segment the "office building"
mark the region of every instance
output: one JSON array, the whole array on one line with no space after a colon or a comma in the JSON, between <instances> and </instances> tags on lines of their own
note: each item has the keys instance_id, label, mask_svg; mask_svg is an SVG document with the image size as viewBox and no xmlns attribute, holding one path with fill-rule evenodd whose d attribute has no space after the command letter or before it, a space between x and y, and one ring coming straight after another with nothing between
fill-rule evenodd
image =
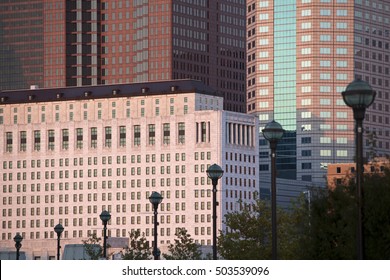
<instances>
[{"instance_id":1,"label":"office building","mask_svg":"<svg viewBox=\"0 0 390 280\"><path fill-rule=\"evenodd\" d=\"M0 4L0 90L26 89L33 85L46 88L72 86L125 83L189 78L200 80L223 94L225 103L224 109L232 111L245 112L245 0L216 1L198 0L189 1L179 0L164 1L152 0L83 0L10 1L2 0Z\"/></svg>"},{"instance_id":2,"label":"office building","mask_svg":"<svg viewBox=\"0 0 390 280\"><path fill-rule=\"evenodd\" d=\"M353 163L343 163L341 164L335 163L328 166L327 174L328 186L329 188L333 188L338 185L343 184L348 184L349 180L356 176L356 165ZM385 158L375 158L374 160L364 164L363 168L365 174L379 174L383 175L386 169L389 168L389 160Z\"/></svg>"},{"instance_id":3,"label":"office building","mask_svg":"<svg viewBox=\"0 0 390 280\"><path fill-rule=\"evenodd\" d=\"M369 158L373 153L377 156L388 155L390 150L389 119L390 92L389 88L390 26L390 1L352 0L273 0L264 0L258 1L248 0L247 8L247 112L256 115L259 119L261 128L274 119L280 123L286 131L284 138L278 145L278 177L306 181L316 184L325 184L327 166L331 163L352 162L355 154L354 143L354 122L352 110L344 104L341 94L345 87L356 78L360 78L368 82L377 92L375 101L367 111L364 123L365 131L365 157ZM267 142L260 138L260 174L269 172Z\"/></svg>"},{"instance_id":4,"label":"office building","mask_svg":"<svg viewBox=\"0 0 390 280\"><path fill-rule=\"evenodd\" d=\"M0 92L0 150L2 155L0 170L1 183L0 201L2 210L0 250L14 251L13 238L18 231L24 238L22 248L28 259L40 258L47 259L55 256L56 236L53 227L60 222L64 227L63 244L80 244L95 232L98 237L102 237L102 223L98 216L104 209L112 213L107 232L110 237L128 237L128 231L140 229L149 241L153 240L153 210L148 198L153 190L162 193L163 201L159 208L159 246L164 247L173 242L177 228L185 227L198 244L212 245L212 185L206 174L209 165L216 163L223 168L224 174L218 184L217 228L224 231L223 217L227 212L240 209L241 203L252 202L259 193L257 117L241 113L223 111L223 98L199 81L189 80L171 80L173 81L11 91Z\"/></svg>"}]
</instances>

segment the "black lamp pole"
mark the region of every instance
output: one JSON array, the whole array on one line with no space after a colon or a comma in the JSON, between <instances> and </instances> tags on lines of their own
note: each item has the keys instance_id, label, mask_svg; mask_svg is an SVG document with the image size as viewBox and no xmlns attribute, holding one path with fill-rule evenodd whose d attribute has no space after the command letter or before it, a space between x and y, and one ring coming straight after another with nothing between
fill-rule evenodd
<instances>
[{"instance_id":1,"label":"black lamp pole","mask_svg":"<svg viewBox=\"0 0 390 280\"><path fill-rule=\"evenodd\" d=\"M20 249L22 246L21 241L22 243L23 237L18 233L17 233L14 238L16 251L16 260L19 260L20 256Z\"/></svg>"},{"instance_id":2,"label":"black lamp pole","mask_svg":"<svg viewBox=\"0 0 390 280\"><path fill-rule=\"evenodd\" d=\"M104 234L103 241L103 257L106 258L107 258L107 224L111 217L110 213L108 211L104 210L100 215L100 220L101 218L104 227L104 231L103 236Z\"/></svg>"},{"instance_id":3,"label":"black lamp pole","mask_svg":"<svg viewBox=\"0 0 390 280\"><path fill-rule=\"evenodd\" d=\"M157 219L158 213L158 207L159 205L162 201L163 197L157 192L152 192L151 196L149 198L150 203L153 205L154 217L154 237L153 252L154 260L159 260L160 254L160 252L158 248L158 235L157 231L158 223Z\"/></svg>"},{"instance_id":4,"label":"black lamp pole","mask_svg":"<svg viewBox=\"0 0 390 280\"><path fill-rule=\"evenodd\" d=\"M213 260L217 260L217 205L218 205L216 196L217 192L217 188L218 180L222 177L224 172L220 166L216 164L214 164L209 167L207 171L206 170L208 177L212 180L213 190L212 188L213 196L213 211L212 215L213 225L213 245L212 249L213 253Z\"/></svg>"},{"instance_id":5,"label":"black lamp pole","mask_svg":"<svg viewBox=\"0 0 390 280\"><path fill-rule=\"evenodd\" d=\"M60 250L61 246L60 245L60 241L61 235L64 230L64 228L61 224L57 224L54 228L54 230L57 234L57 260L60 260Z\"/></svg>"},{"instance_id":6,"label":"black lamp pole","mask_svg":"<svg viewBox=\"0 0 390 280\"><path fill-rule=\"evenodd\" d=\"M356 191L357 201L357 223L356 234L357 258L361 260L364 259L364 246L363 223L363 186L362 188L364 167L363 166L363 121L365 117L365 110L374 102L376 93L367 82L361 80L361 79L357 79L350 83L342 94L345 104L353 109L353 113L355 122L356 152L356 183L357 187Z\"/></svg>"},{"instance_id":7,"label":"black lamp pole","mask_svg":"<svg viewBox=\"0 0 390 280\"><path fill-rule=\"evenodd\" d=\"M268 140L270 145L271 153L271 213L272 235L272 259L277 260L277 224L276 201L276 152L277 142L282 138L284 131L280 124L273 120L265 126L266 127L262 130L264 138Z\"/></svg>"}]
</instances>

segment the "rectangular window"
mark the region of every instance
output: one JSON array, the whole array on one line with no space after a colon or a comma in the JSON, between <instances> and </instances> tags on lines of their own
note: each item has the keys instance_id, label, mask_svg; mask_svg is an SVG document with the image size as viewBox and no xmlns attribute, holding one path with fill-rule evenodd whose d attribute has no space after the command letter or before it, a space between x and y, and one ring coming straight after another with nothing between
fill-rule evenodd
<instances>
[{"instance_id":1,"label":"rectangular window","mask_svg":"<svg viewBox=\"0 0 390 280\"><path fill-rule=\"evenodd\" d=\"M105 127L105 142L104 146L107 147L111 147L112 143L112 128L110 127Z\"/></svg>"},{"instance_id":2,"label":"rectangular window","mask_svg":"<svg viewBox=\"0 0 390 280\"><path fill-rule=\"evenodd\" d=\"M311 163L302 163L301 165L302 169L311 169Z\"/></svg>"},{"instance_id":3,"label":"rectangular window","mask_svg":"<svg viewBox=\"0 0 390 280\"><path fill-rule=\"evenodd\" d=\"M91 130L91 148L97 148L97 129L96 127L92 127Z\"/></svg>"},{"instance_id":4,"label":"rectangular window","mask_svg":"<svg viewBox=\"0 0 390 280\"><path fill-rule=\"evenodd\" d=\"M164 123L163 126L163 144L170 144L170 124L168 123Z\"/></svg>"},{"instance_id":5,"label":"rectangular window","mask_svg":"<svg viewBox=\"0 0 390 280\"><path fill-rule=\"evenodd\" d=\"M134 130L134 146L139 146L141 143L141 134L140 125L135 125L133 126Z\"/></svg>"},{"instance_id":6,"label":"rectangular window","mask_svg":"<svg viewBox=\"0 0 390 280\"><path fill-rule=\"evenodd\" d=\"M206 142L206 122L202 122L201 125L201 140L202 142Z\"/></svg>"},{"instance_id":7,"label":"rectangular window","mask_svg":"<svg viewBox=\"0 0 390 280\"><path fill-rule=\"evenodd\" d=\"M40 149L41 138L41 134L39 130L35 130L34 133L34 151L39 151Z\"/></svg>"},{"instance_id":8,"label":"rectangular window","mask_svg":"<svg viewBox=\"0 0 390 280\"><path fill-rule=\"evenodd\" d=\"M348 116L347 112L336 112L336 117L339 118L347 118Z\"/></svg>"},{"instance_id":9,"label":"rectangular window","mask_svg":"<svg viewBox=\"0 0 390 280\"><path fill-rule=\"evenodd\" d=\"M77 128L76 131L76 148L78 149L82 149L83 147L83 129L81 128Z\"/></svg>"},{"instance_id":10,"label":"rectangular window","mask_svg":"<svg viewBox=\"0 0 390 280\"><path fill-rule=\"evenodd\" d=\"M21 131L20 134L20 151L26 151L27 141L27 135L26 131Z\"/></svg>"},{"instance_id":11,"label":"rectangular window","mask_svg":"<svg viewBox=\"0 0 390 280\"><path fill-rule=\"evenodd\" d=\"M67 150L69 147L69 130L67 129L62 129L62 148L63 150Z\"/></svg>"},{"instance_id":12,"label":"rectangular window","mask_svg":"<svg viewBox=\"0 0 390 280\"><path fill-rule=\"evenodd\" d=\"M54 150L55 142L55 134L54 130L49 130L48 133L48 150Z\"/></svg>"},{"instance_id":13,"label":"rectangular window","mask_svg":"<svg viewBox=\"0 0 390 280\"><path fill-rule=\"evenodd\" d=\"M6 151L8 152L12 152L12 145L13 143L12 132L6 132Z\"/></svg>"},{"instance_id":14,"label":"rectangular window","mask_svg":"<svg viewBox=\"0 0 390 280\"><path fill-rule=\"evenodd\" d=\"M185 143L185 124L184 122L180 122L179 124L178 122L178 143L183 144Z\"/></svg>"},{"instance_id":15,"label":"rectangular window","mask_svg":"<svg viewBox=\"0 0 390 280\"><path fill-rule=\"evenodd\" d=\"M155 145L155 124L149 124L148 127L148 144L151 145Z\"/></svg>"},{"instance_id":16,"label":"rectangular window","mask_svg":"<svg viewBox=\"0 0 390 280\"><path fill-rule=\"evenodd\" d=\"M120 126L119 129L119 146L121 147L125 147L126 145L126 127L124 126Z\"/></svg>"}]
</instances>

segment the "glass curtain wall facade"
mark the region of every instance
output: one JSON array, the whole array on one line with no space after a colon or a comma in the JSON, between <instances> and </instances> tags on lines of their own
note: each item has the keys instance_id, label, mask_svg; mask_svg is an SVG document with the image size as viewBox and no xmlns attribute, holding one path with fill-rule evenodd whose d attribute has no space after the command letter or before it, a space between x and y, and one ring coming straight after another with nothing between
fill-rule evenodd
<instances>
[{"instance_id":1,"label":"glass curtain wall facade","mask_svg":"<svg viewBox=\"0 0 390 280\"><path fill-rule=\"evenodd\" d=\"M278 0L274 2L274 98L274 119L282 125L286 132L283 138L278 144L277 168L279 173L279 177L291 179L296 179L296 86L296 16L296 7L295 0Z\"/></svg>"},{"instance_id":2,"label":"glass curtain wall facade","mask_svg":"<svg viewBox=\"0 0 390 280\"><path fill-rule=\"evenodd\" d=\"M350 162L354 160L355 146L353 113L343 102L341 93L350 82L358 77L370 83L377 92L377 99L367 111L365 121L365 156L368 160L374 156L385 156L389 154L390 147L389 112L389 79L390 3L386 1L338 0L329 0L271 1L265 0L257 1L249 0L247 4L247 112L258 116L261 129L273 119L281 123L287 133L278 146L278 176L325 185L327 164ZM260 176L269 171L269 144L260 136Z\"/></svg>"}]
</instances>

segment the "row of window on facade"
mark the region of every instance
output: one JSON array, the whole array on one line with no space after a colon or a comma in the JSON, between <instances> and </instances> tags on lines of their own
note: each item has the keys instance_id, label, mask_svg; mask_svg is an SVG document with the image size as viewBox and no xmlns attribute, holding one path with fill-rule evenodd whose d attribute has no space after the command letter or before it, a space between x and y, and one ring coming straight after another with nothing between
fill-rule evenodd
<instances>
[{"instance_id":1,"label":"row of window on facade","mask_svg":"<svg viewBox=\"0 0 390 280\"><path fill-rule=\"evenodd\" d=\"M162 129L162 144L167 145L171 143L171 123L164 123ZM147 145L156 145L156 124L149 124L147 130ZM75 149L82 149L84 142L84 128L76 128L75 135ZM112 147L112 127L104 127L103 142L103 147ZM40 151L41 149L42 138L40 130L33 130L33 151ZM177 144L185 144L185 122L177 123ZM65 150L69 149L69 142L70 134L69 129L61 129L61 149ZM127 142L127 134L125 126L120 126L118 130L118 145L121 147L125 147ZM141 146L141 125L133 125L133 146ZM55 129L47 130L47 150L54 150L56 138L55 137ZM98 144L98 128L93 126L90 130L90 148L97 148ZM27 151L27 131L19 131L19 151ZM13 152L13 132L6 132L6 152ZM202 135L202 142L206 140L205 131Z\"/></svg>"},{"instance_id":2,"label":"row of window on facade","mask_svg":"<svg viewBox=\"0 0 390 280\"><path fill-rule=\"evenodd\" d=\"M72 159L68 158L61 158L57 160L53 159L37 160L33 159L30 161L29 168L56 167L56 160L59 167L66 167L71 166ZM16 166L17 169L23 169L28 168L28 160L18 160L15 165L13 161L3 161L2 165L4 170L8 169L12 169ZM194 160L211 160L211 152L194 152ZM157 158L156 154L145 154L145 162L148 163L153 162L151 163L157 162ZM112 156L102 156L100 162L104 165L108 164L110 165L114 163ZM89 157L85 160L88 166L94 165L98 165L98 157ZM141 155L130 155L130 163L142 163L142 159ZM79 158L74 157L73 160L73 166L84 166L84 158L81 157ZM165 154L160 154L160 162L171 162L171 153ZM127 156L123 155L124 156L116 156L116 164L127 164ZM175 153L175 161L186 161L186 153ZM197 163L194 167L194 172L198 174L200 166L200 172L204 172L206 166L203 164L199 165ZM156 166L146 167L147 174L149 174L148 170L152 169L152 174L156 174L155 173ZM244 162L246 162L246 155L244 155ZM166 167L160 166L161 170L162 170ZM248 155L249 162L252 161ZM176 171L178 174L178 167L176 167ZM166 166L168 173L168 167L170 166ZM240 162L241 160L241 153L240 155ZM78 167L77 169L79 172L80 170ZM236 158L237 160L237 153ZM117 172L118 174L118 167Z\"/></svg>"},{"instance_id":3,"label":"row of window on facade","mask_svg":"<svg viewBox=\"0 0 390 280\"><path fill-rule=\"evenodd\" d=\"M197 143L204 142L210 142L210 122L208 122L206 127L206 122L196 122L196 129L197 132L196 137ZM156 141L156 124L149 124L147 133L148 137L147 145L155 145ZM164 145L169 145L171 141L170 124L164 122L163 127L162 141ZM177 124L177 143L181 144L185 144L185 123L182 122ZM141 126L136 124L133 128L133 145L137 146L141 145ZM104 147L111 147L112 143L112 127L104 127ZM95 126L90 129L90 148L97 148L98 134L98 130ZM33 147L35 151L39 151L41 148L41 131L36 129L33 133L33 139L34 143ZM76 128L76 148L80 149L83 148L83 128ZM26 151L27 147L27 131L20 131L20 140L19 151ZM119 126L119 146L126 146L126 126ZM62 129L62 149L69 149L69 129ZM48 130L48 140L47 138L48 146L48 150L54 150L55 142L55 130ZM6 132L6 152L12 152L13 138L12 132Z\"/></svg>"},{"instance_id":4,"label":"row of window on facade","mask_svg":"<svg viewBox=\"0 0 390 280\"><path fill-rule=\"evenodd\" d=\"M73 230L71 231L65 230L62 237L66 239L71 238L70 234L74 238L85 238L93 234L97 235L99 230L89 230L85 231L81 230ZM194 227L194 235L198 236L198 235L202 236L211 235L211 227ZM129 233L128 229L115 229L114 233L116 237L128 237ZM172 236L171 228L166 228L160 227L160 236ZM42 239L41 232L37 231L38 232L29 232L29 239L33 240L36 239ZM53 231L43 231L43 239L53 239L55 232ZM14 233L2 233L2 240L12 240L14 237ZM147 228L141 231L145 233L145 236L154 236L154 228ZM199 240L195 239L196 243L203 245L211 245L211 240L207 239L208 240ZM160 244L170 244L170 240L159 239ZM108 237L112 237L114 230L108 229L107 234ZM27 239L27 236L26 232L21 232L23 239ZM34 260L38 260L42 257L38 256L34 256ZM49 256L50 261L56 258L53 256ZM177 231L183 227L175 227L176 231ZM153 247L153 240L152 245Z\"/></svg>"}]
</instances>

